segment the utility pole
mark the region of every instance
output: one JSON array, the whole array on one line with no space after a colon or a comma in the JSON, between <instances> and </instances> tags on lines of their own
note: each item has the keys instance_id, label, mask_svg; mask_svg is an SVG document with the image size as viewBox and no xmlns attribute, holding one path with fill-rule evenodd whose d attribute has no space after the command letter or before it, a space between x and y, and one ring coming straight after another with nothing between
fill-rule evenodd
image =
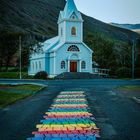
<instances>
[{"instance_id":1,"label":"utility pole","mask_svg":"<svg viewBox=\"0 0 140 140\"><path fill-rule=\"evenodd\" d=\"M133 40L132 51L132 79L136 78L135 77L135 40Z\"/></svg>"},{"instance_id":2,"label":"utility pole","mask_svg":"<svg viewBox=\"0 0 140 140\"><path fill-rule=\"evenodd\" d=\"M18 78L22 79L22 71L21 58L22 60L21 55L21 36L19 36L19 65L20 73L20 77Z\"/></svg>"}]
</instances>

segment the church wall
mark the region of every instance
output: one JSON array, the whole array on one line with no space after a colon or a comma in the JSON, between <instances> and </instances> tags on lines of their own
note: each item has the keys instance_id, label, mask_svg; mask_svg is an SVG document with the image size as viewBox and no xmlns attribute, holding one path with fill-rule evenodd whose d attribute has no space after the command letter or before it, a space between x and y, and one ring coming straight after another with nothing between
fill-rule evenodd
<instances>
[{"instance_id":1,"label":"church wall","mask_svg":"<svg viewBox=\"0 0 140 140\"><path fill-rule=\"evenodd\" d=\"M69 52L67 51L68 47L72 45L73 44L66 44L60 47L62 48L58 49L56 53L57 53L56 58L56 74L59 74L64 72L68 72L69 70L68 64L68 60L71 60L71 56L74 54L75 55L77 55L77 59L78 63L82 63L80 62L85 61L86 63L86 67L85 69L81 69L81 67L79 68L80 65L78 65L78 72L92 72L92 53L86 48L85 47L83 44L79 43L80 44L74 44L77 45L78 48L79 46L80 52ZM61 61L65 61L66 67L65 65L65 69L61 69ZM76 61L76 58L75 59ZM81 61L78 61L79 60Z\"/></svg>"},{"instance_id":2,"label":"church wall","mask_svg":"<svg viewBox=\"0 0 140 140\"><path fill-rule=\"evenodd\" d=\"M53 52L49 54L49 74L50 76L48 77L52 77L56 76L56 66L57 68L56 63L56 56L55 52Z\"/></svg>"},{"instance_id":3,"label":"church wall","mask_svg":"<svg viewBox=\"0 0 140 140\"><path fill-rule=\"evenodd\" d=\"M31 55L30 60L30 65L28 70L28 74L30 75L34 75L38 72L40 71L44 71L45 69L45 54L37 54L35 53Z\"/></svg>"},{"instance_id":4,"label":"church wall","mask_svg":"<svg viewBox=\"0 0 140 140\"><path fill-rule=\"evenodd\" d=\"M65 22L61 22L58 27L59 31L58 29L58 34L60 38L60 41L63 42L65 41L65 34L66 36L65 27Z\"/></svg>"},{"instance_id":5,"label":"church wall","mask_svg":"<svg viewBox=\"0 0 140 140\"><path fill-rule=\"evenodd\" d=\"M50 73L50 65L49 61L50 61L49 55L50 54L46 53L46 56L44 60L45 62L45 70L49 75Z\"/></svg>"}]
</instances>

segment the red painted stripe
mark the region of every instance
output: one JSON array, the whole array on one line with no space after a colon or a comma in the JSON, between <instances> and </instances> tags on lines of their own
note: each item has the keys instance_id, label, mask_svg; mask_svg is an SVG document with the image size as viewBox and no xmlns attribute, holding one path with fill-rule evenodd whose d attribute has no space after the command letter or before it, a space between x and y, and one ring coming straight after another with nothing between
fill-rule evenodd
<instances>
[{"instance_id":1,"label":"red painted stripe","mask_svg":"<svg viewBox=\"0 0 140 140\"><path fill-rule=\"evenodd\" d=\"M52 131L36 131L32 132L33 135L38 134L95 134L99 132L99 130L87 130L89 131L83 130L76 130L68 131L70 130L64 131L57 131L59 130L55 131L51 130Z\"/></svg>"}]
</instances>

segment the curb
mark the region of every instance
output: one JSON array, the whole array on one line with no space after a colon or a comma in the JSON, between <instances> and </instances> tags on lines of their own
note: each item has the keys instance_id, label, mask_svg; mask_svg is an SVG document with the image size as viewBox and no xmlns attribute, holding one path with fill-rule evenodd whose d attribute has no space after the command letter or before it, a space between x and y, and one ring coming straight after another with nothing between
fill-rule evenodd
<instances>
[{"instance_id":1,"label":"curb","mask_svg":"<svg viewBox=\"0 0 140 140\"><path fill-rule=\"evenodd\" d=\"M134 101L139 104L140 104L140 99L139 99L136 97L132 97L133 101Z\"/></svg>"},{"instance_id":2,"label":"curb","mask_svg":"<svg viewBox=\"0 0 140 140\"><path fill-rule=\"evenodd\" d=\"M6 84L7 85L14 85L12 86L17 85L36 85L44 87L47 87L49 85L37 83L30 82L28 83L29 82L17 83L19 82L11 83L6 83L2 82L4 83L0 83L2 85Z\"/></svg>"},{"instance_id":3,"label":"curb","mask_svg":"<svg viewBox=\"0 0 140 140\"><path fill-rule=\"evenodd\" d=\"M37 93L40 92L47 87L49 86L42 86L40 89L32 93L35 94Z\"/></svg>"}]
</instances>

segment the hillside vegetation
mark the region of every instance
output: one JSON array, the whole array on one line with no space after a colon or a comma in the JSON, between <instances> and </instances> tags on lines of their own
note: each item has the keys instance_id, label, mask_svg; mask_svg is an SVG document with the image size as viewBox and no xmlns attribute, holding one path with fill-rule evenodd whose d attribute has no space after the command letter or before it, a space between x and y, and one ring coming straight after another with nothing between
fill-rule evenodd
<instances>
[{"instance_id":1,"label":"hillside vegetation","mask_svg":"<svg viewBox=\"0 0 140 140\"><path fill-rule=\"evenodd\" d=\"M4 66L7 71L9 65L13 65L13 61L12 61L14 57L18 58L18 48L19 42L19 36L21 36L22 48L22 54L24 58L22 65L27 67L28 63L29 49L32 49L33 44L38 44L38 42L44 41L44 40L57 35L57 23L58 17L60 10L63 10L65 4L65 0L7 0L1 0L0 5L0 69ZM99 67L108 68L112 69L112 75L119 75L127 70L126 76L130 76L131 70L131 52L132 40L135 38L140 38L140 35L136 33L129 30L113 26L102 22L93 18L87 16L83 14L84 24L84 39L87 44L94 50L94 58L96 62L101 66ZM139 44L139 40L137 40L136 56L135 61L136 59L136 68L139 69L140 67L138 61L140 57L139 48L140 48ZM18 59L17 60L18 65Z\"/></svg>"}]
</instances>

